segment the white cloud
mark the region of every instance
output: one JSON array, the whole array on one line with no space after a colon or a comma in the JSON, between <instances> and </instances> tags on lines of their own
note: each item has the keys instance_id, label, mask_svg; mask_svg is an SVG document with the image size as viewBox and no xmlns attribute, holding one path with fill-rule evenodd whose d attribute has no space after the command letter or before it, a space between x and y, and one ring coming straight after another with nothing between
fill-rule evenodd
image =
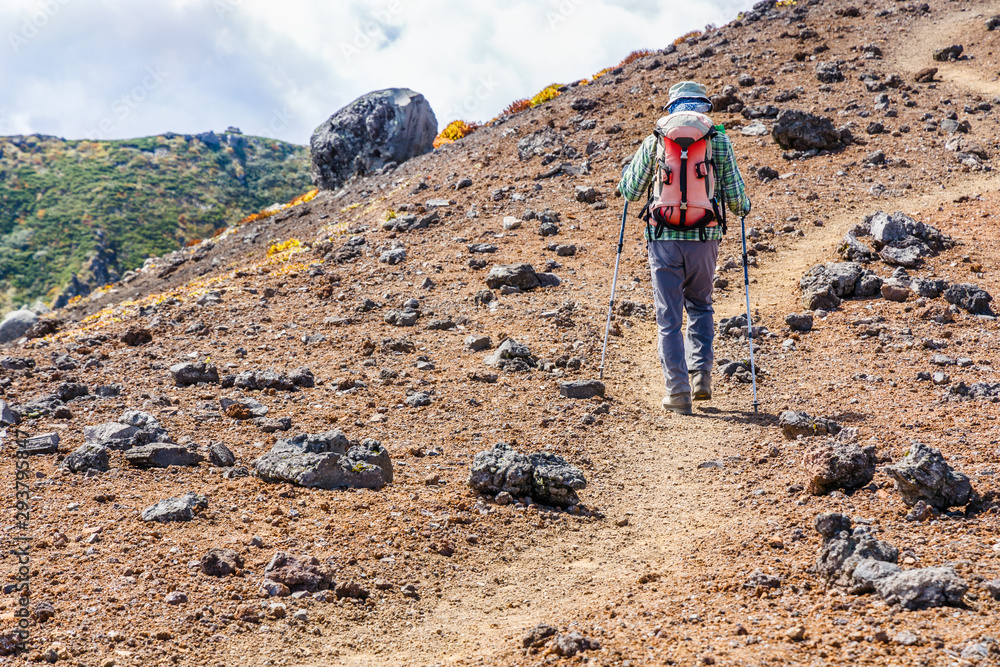
<instances>
[{"instance_id":1,"label":"white cloud","mask_svg":"<svg viewBox=\"0 0 1000 667\"><path fill-rule=\"evenodd\" d=\"M96 135L121 138L171 131L196 132L236 125L248 133L264 134L303 144L326 117L365 92L386 87L409 87L426 95L442 125L456 117L481 121L494 117L511 101L532 95L548 84L581 79L617 62L635 48L661 48L686 31L729 20L755 0L694 0L684 3L655 0L408 0L283 0L165 0L156 4L121 0L6 0L0 10L0 75L9 94L0 109L0 134L38 132L76 138ZM150 71L164 74L152 83Z\"/></svg>"}]
</instances>

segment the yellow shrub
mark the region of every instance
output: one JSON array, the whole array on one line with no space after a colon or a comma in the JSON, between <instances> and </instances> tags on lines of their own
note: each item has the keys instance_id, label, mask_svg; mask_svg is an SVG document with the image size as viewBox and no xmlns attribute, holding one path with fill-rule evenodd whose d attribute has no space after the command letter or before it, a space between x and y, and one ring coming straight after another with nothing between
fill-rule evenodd
<instances>
[{"instance_id":1,"label":"yellow shrub","mask_svg":"<svg viewBox=\"0 0 1000 667\"><path fill-rule=\"evenodd\" d=\"M474 122L468 123L461 120L455 120L448 125L436 138L433 143L434 148L438 148L444 145L452 143L474 132L479 129L480 125Z\"/></svg>"},{"instance_id":2,"label":"yellow shrub","mask_svg":"<svg viewBox=\"0 0 1000 667\"><path fill-rule=\"evenodd\" d=\"M552 84L538 93L531 99L529 103L531 107L535 107L553 99L561 94L558 90L561 84Z\"/></svg>"},{"instance_id":3,"label":"yellow shrub","mask_svg":"<svg viewBox=\"0 0 1000 667\"><path fill-rule=\"evenodd\" d=\"M290 239L284 242L275 244L270 247L267 252L267 257L271 258L279 254L287 252L292 253L300 251L301 244L298 239Z\"/></svg>"}]
</instances>

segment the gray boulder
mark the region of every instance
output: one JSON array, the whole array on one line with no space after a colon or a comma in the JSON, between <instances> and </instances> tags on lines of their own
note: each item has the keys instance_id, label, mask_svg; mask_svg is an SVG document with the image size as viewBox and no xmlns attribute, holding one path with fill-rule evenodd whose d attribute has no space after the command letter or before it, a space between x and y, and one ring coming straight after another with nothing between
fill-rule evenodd
<instances>
[{"instance_id":1,"label":"gray boulder","mask_svg":"<svg viewBox=\"0 0 1000 667\"><path fill-rule=\"evenodd\" d=\"M605 397L605 386L603 382L596 380L577 380L573 381L560 383L559 391L561 396L565 398L576 399L590 399L598 396Z\"/></svg>"},{"instance_id":2,"label":"gray boulder","mask_svg":"<svg viewBox=\"0 0 1000 667\"><path fill-rule=\"evenodd\" d=\"M6 426L17 425L21 423L21 417L20 413L12 408L4 401L0 400L0 426Z\"/></svg>"},{"instance_id":3,"label":"gray boulder","mask_svg":"<svg viewBox=\"0 0 1000 667\"><path fill-rule=\"evenodd\" d=\"M850 230L845 236L839 249L840 256L846 261L865 263L871 262L876 259L876 255L874 251L859 240L854 232Z\"/></svg>"},{"instance_id":4,"label":"gray boulder","mask_svg":"<svg viewBox=\"0 0 1000 667\"><path fill-rule=\"evenodd\" d=\"M486 364L506 371L515 372L527 371L538 366L537 360L528 347L512 339L506 339L492 354L487 356L485 360Z\"/></svg>"},{"instance_id":5,"label":"gray boulder","mask_svg":"<svg viewBox=\"0 0 1000 667\"><path fill-rule=\"evenodd\" d=\"M188 362L172 365L169 370L175 382L179 386L186 386L193 385L204 382L204 383L215 384L219 382L219 377L217 369L214 365L201 362L194 363Z\"/></svg>"},{"instance_id":6,"label":"gray boulder","mask_svg":"<svg viewBox=\"0 0 1000 667\"><path fill-rule=\"evenodd\" d=\"M908 268L915 268L922 262L922 258L930 253L927 247L921 244L904 247L886 246L879 253L879 257L888 264Z\"/></svg>"},{"instance_id":7,"label":"gray boulder","mask_svg":"<svg viewBox=\"0 0 1000 667\"><path fill-rule=\"evenodd\" d=\"M805 437L827 435L837 435L843 428L834 421L824 418L811 416L805 412L793 411L783 411L779 417L779 426L787 439L792 440L800 436Z\"/></svg>"},{"instance_id":8,"label":"gray boulder","mask_svg":"<svg viewBox=\"0 0 1000 667\"><path fill-rule=\"evenodd\" d=\"M166 468L172 466L193 466L204 459L201 455L191 452L184 446L168 443L154 443L135 447L125 451L125 458L128 463L138 468Z\"/></svg>"},{"instance_id":9,"label":"gray boulder","mask_svg":"<svg viewBox=\"0 0 1000 667\"><path fill-rule=\"evenodd\" d=\"M133 426L116 422L111 422L94 426L85 426L83 430L85 443L101 445L114 450L124 450L133 446L135 436L140 433L141 429Z\"/></svg>"},{"instance_id":10,"label":"gray boulder","mask_svg":"<svg viewBox=\"0 0 1000 667\"><path fill-rule=\"evenodd\" d=\"M898 565L874 559L867 558L859 561L852 572L851 594L857 594L875 593L875 585L878 581L902 572Z\"/></svg>"},{"instance_id":11,"label":"gray boulder","mask_svg":"<svg viewBox=\"0 0 1000 667\"><path fill-rule=\"evenodd\" d=\"M61 466L70 472L77 473L87 472L91 470L102 472L109 470L109 461L106 448L98 444L91 444L83 445L70 454L61 462Z\"/></svg>"},{"instance_id":12,"label":"gray boulder","mask_svg":"<svg viewBox=\"0 0 1000 667\"><path fill-rule=\"evenodd\" d=\"M816 528L823 535L824 541L815 563L815 570L831 584L847 587L853 586L853 573L860 563L868 559L889 563L896 563L898 559L898 549L887 543L874 538L866 526L858 526L852 530L850 518L842 514L819 514L816 520Z\"/></svg>"},{"instance_id":13,"label":"gray boulder","mask_svg":"<svg viewBox=\"0 0 1000 667\"><path fill-rule=\"evenodd\" d=\"M874 581L874 588L881 598L890 605L897 604L908 610L917 610L945 606L961 606L969 586L951 567L934 567L903 571Z\"/></svg>"},{"instance_id":14,"label":"gray boulder","mask_svg":"<svg viewBox=\"0 0 1000 667\"><path fill-rule=\"evenodd\" d=\"M430 394L426 392L417 392L407 397L404 402L410 407L415 408L428 406L433 402Z\"/></svg>"},{"instance_id":15,"label":"gray boulder","mask_svg":"<svg viewBox=\"0 0 1000 667\"><path fill-rule=\"evenodd\" d=\"M232 549L220 548L213 548L203 555L200 561L200 568L207 576L224 577L234 573L244 567L244 560L240 554Z\"/></svg>"},{"instance_id":16,"label":"gray boulder","mask_svg":"<svg viewBox=\"0 0 1000 667\"><path fill-rule=\"evenodd\" d=\"M804 456L803 464L809 476L808 490L815 495L823 495L835 489L851 490L865 486L871 482L876 470L877 458L874 445L862 448L852 443L844 443L830 440L825 442L816 443L807 450Z\"/></svg>"},{"instance_id":17,"label":"gray boulder","mask_svg":"<svg viewBox=\"0 0 1000 667\"><path fill-rule=\"evenodd\" d=\"M300 435L290 439L278 441L270 451L255 462L256 474L267 482L289 482L300 486L329 489L349 487L379 489L391 481L393 476L388 454L381 444L373 440L366 441L359 446L352 447L346 437L339 430L321 434Z\"/></svg>"},{"instance_id":18,"label":"gray boulder","mask_svg":"<svg viewBox=\"0 0 1000 667\"><path fill-rule=\"evenodd\" d=\"M324 190L337 189L352 176L369 174L393 163L399 164L430 151L437 133L437 119L424 96L408 89L393 88L368 93L338 111L315 130L310 141L313 183Z\"/></svg>"},{"instance_id":19,"label":"gray boulder","mask_svg":"<svg viewBox=\"0 0 1000 667\"><path fill-rule=\"evenodd\" d=\"M913 246L920 248L924 256L954 247L955 243L953 239L936 228L921 222L899 211L890 215L880 211L865 219L863 224L867 224L876 249L880 251L887 246L902 248Z\"/></svg>"},{"instance_id":20,"label":"gray boulder","mask_svg":"<svg viewBox=\"0 0 1000 667\"><path fill-rule=\"evenodd\" d=\"M539 278L532 266L526 263L521 263L510 265L496 265L492 267L486 279L487 286L492 289L497 289L505 285L515 287L522 290L528 290L536 288L541 285Z\"/></svg>"},{"instance_id":21,"label":"gray boulder","mask_svg":"<svg viewBox=\"0 0 1000 667\"><path fill-rule=\"evenodd\" d=\"M954 470L948 465L940 451L919 442L914 442L901 461L881 469L894 480L896 488L907 505L912 506L921 500L943 512L951 507L966 506L975 495L968 476Z\"/></svg>"},{"instance_id":22,"label":"gray boulder","mask_svg":"<svg viewBox=\"0 0 1000 667\"><path fill-rule=\"evenodd\" d=\"M808 270L800 280L800 287L803 294L802 303L805 310L814 310L818 309L833 310L838 307L843 299L853 295L858 281L864 273L863 267L855 262L842 262L817 265Z\"/></svg>"},{"instance_id":23,"label":"gray boulder","mask_svg":"<svg viewBox=\"0 0 1000 667\"><path fill-rule=\"evenodd\" d=\"M785 318L786 325L793 331L807 332L812 330L814 323L814 319L812 314L807 312L808 313L790 313Z\"/></svg>"},{"instance_id":24,"label":"gray boulder","mask_svg":"<svg viewBox=\"0 0 1000 667\"><path fill-rule=\"evenodd\" d=\"M974 284L953 284L943 292L945 300L973 314L992 314L989 304L994 299L987 291Z\"/></svg>"},{"instance_id":25,"label":"gray boulder","mask_svg":"<svg viewBox=\"0 0 1000 667\"><path fill-rule=\"evenodd\" d=\"M842 147L841 134L830 119L798 110L785 109L779 112L777 119L772 129L772 136L782 149L789 150L807 151L814 150L836 150Z\"/></svg>"},{"instance_id":26,"label":"gray boulder","mask_svg":"<svg viewBox=\"0 0 1000 667\"><path fill-rule=\"evenodd\" d=\"M7 314L0 323L0 344L5 344L15 341L25 335L30 328L39 320L39 316L31 310L24 309L20 309Z\"/></svg>"},{"instance_id":27,"label":"gray boulder","mask_svg":"<svg viewBox=\"0 0 1000 667\"><path fill-rule=\"evenodd\" d=\"M915 278L910 281L910 288L917 296L927 298L938 298L948 287L948 282L943 279L935 279Z\"/></svg>"},{"instance_id":28,"label":"gray boulder","mask_svg":"<svg viewBox=\"0 0 1000 667\"><path fill-rule=\"evenodd\" d=\"M504 491L516 498L529 497L540 503L565 507L579 503L576 491L586 488L586 481L581 471L556 455L546 452L527 455L519 453L502 441L491 449L476 454L470 471L469 484L476 491L492 497Z\"/></svg>"},{"instance_id":29,"label":"gray boulder","mask_svg":"<svg viewBox=\"0 0 1000 667\"><path fill-rule=\"evenodd\" d=\"M843 81L845 77L836 62L817 62L815 68L815 73L816 77L820 82L829 84Z\"/></svg>"},{"instance_id":30,"label":"gray boulder","mask_svg":"<svg viewBox=\"0 0 1000 667\"><path fill-rule=\"evenodd\" d=\"M144 510L141 515L142 520L148 522L162 522L189 521L193 519L196 513L208 508L208 499L204 496L189 492L182 497L165 499Z\"/></svg>"},{"instance_id":31,"label":"gray boulder","mask_svg":"<svg viewBox=\"0 0 1000 667\"><path fill-rule=\"evenodd\" d=\"M230 467L234 466L236 462L236 458L233 452L223 443L215 443L210 446L209 451L209 459L212 464L218 467Z\"/></svg>"},{"instance_id":32,"label":"gray boulder","mask_svg":"<svg viewBox=\"0 0 1000 667\"><path fill-rule=\"evenodd\" d=\"M265 370L253 370L241 372L234 378L234 387L250 390L256 390L273 389L277 391L297 391L296 385L290 377L283 373L279 373L271 369Z\"/></svg>"}]
</instances>

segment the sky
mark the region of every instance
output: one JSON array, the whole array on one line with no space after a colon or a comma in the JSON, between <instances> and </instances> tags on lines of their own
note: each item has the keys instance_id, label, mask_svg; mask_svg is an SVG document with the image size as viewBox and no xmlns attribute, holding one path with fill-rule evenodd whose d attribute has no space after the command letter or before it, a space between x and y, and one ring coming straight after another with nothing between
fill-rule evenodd
<instances>
[{"instance_id":1,"label":"sky","mask_svg":"<svg viewBox=\"0 0 1000 667\"><path fill-rule=\"evenodd\" d=\"M72 139L120 139L174 132L191 134L237 126L245 133L307 145L314 129L339 109L369 91L392 87L410 88L426 96L442 128L453 119L485 121L498 115L512 100L530 97L547 85L586 78L605 67L615 65L634 49L661 49L686 32L730 21L755 0L309 0L5 0L0 7L0 135L40 133Z\"/></svg>"}]
</instances>

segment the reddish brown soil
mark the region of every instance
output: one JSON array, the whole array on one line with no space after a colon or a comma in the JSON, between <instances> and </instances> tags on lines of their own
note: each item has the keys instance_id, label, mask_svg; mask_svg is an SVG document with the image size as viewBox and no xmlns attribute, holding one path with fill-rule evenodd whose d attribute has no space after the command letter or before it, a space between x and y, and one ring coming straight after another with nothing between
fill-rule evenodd
<instances>
[{"instance_id":1,"label":"reddish brown soil","mask_svg":"<svg viewBox=\"0 0 1000 667\"><path fill-rule=\"evenodd\" d=\"M81 445L83 426L114 420L128 407L153 412L176 440L225 442L247 466L276 439L247 423L208 418L221 397L240 394L217 386L177 388L165 368L176 362L207 357L223 371L310 366L320 383L313 389L255 396L301 433L340 428L351 438L377 437L396 460L396 482L381 491L320 491L266 483L253 477L227 480L212 466L151 471L132 469L115 453L110 472L88 478L61 472L55 455L32 458L33 602L51 602L56 616L33 627L29 651L1 664L47 659L82 665L520 665L561 662L596 664L952 665L966 647L996 633L999 606L980 584L1000 576L997 468L1000 446L995 403L948 400L948 389L914 379L933 353L919 345L922 338L945 339L948 355L972 357L974 367L949 369L952 381L996 380L1000 354L997 322L962 314L949 326L922 321L913 303L850 299L784 352L784 315L799 310L798 279L813 264L834 260L839 239L868 212L901 210L952 235L961 245L929 261L919 274L975 283L1000 296L996 172L969 173L942 147L948 137L924 130L921 115L969 117L973 138L996 154L998 109L966 115L962 109L999 95L1000 50L984 19L1000 12L998 1L932 2L926 15L901 2L860 2L861 18L839 18L833 11L852 4L838 0L812 5L802 22L820 35L803 43L781 34L802 29L787 6L774 19L720 30L678 52L690 56L715 43L716 56L668 71L631 65L610 85L587 86L440 150L224 238L199 262L190 261L165 280L155 270L59 314L70 321L61 334L7 352L37 360L34 372L13 371L4 401L20 404L66 381L123 385L122 397L71 403L72 419L29 419L23 433L60 432L62 455ZM717 380L715 399L689 418L663 414L653 322L637 317L619 319L605 376L610 412L589 426L580 422L599 402L560 399L556 379L540 372L501 375L496 385L471 381L486 355L463 350L469 333L515 338L543 357L576 356L585 360L573 379L597 376L621 202L611 196L620 163L649 130L673 81L695 77L718 89L744 72L776 81L756 104L768 104L776 92L804 86L798 100L781 104L856 123L854 134L868 142L833 155L785 163L772 139L743 137L740 115L718 114L728 125L755 207L747 225L803 232L766 234L751 284L753 307L776 337L759 343L761 412L751 412L749 386ZM834 418L874 442L883 461L898 459L914 438L935 446L969 476L984 502L973 512L914 523L884 472L862 491L816 496L803 492L802 442L783 439L776 417L786 407ZM904 567L952 564L971 586L964 607L911 612L832 589L808 571L820 546L813 518L831 510L863 519L905 554ZM495 505L465 485L473 455L503 439L526 451L551 450L583 469L582 515ZM577 244L577 256L558 258L562 286L501 298L495 313L474 305L487 271L469 269L467 244L487 240L499 246L489 263L531 262L539 271L553 254L532 223L504 233L501 219L530 209L561 212L559 242ZM270 619L259 591L265 564L278 551L315 556L331 565L338 581L358 581L372 590L367 602L281 599L288 617ZM517 140L548 123L567 130L567 142L582 152L590 140L610 142L587 176L533 180L544 167L517 159ZM308 275L315 251L266 260L267 247L294 238L312 244L365 225L369 252L354 263L324 265L325 276ZM901 75L918 105L908 109L890 89L898 118L838 116L851 100L871 111L874 99L857 78L864 71ZM521 635L540 622L593 637L602 647L569 659L521 650ZM387 212L436 197L452 198L439 226L393 236L379 227ZM640 226L631 217L618 298L651 302ZM137 515L154 502L191 491L208 495L210 507L190 523L146 525ZM239 575L217 580L188 565L214 546L232 547L247 559ZM842 61L847 80L822 93L811 63L792 58L821 44L831 47L817 59ZM961 42L973 59L943 65L933 86L911 83L934 49ZM412 330L388 326L382 316L411 295L420 299L424 316ZM600 101L592 131L571 131L569 102L584 96ZM717 294L717 317L736 315L744 308L739 270ZM364 342L406 337L416 344L414 354L364 352ZM891 341L859 337L854 321L883 316ZM782 577L781 588L763 592L742 587L757 568ZM609 203L603 211L574 200L575 185L595 185ZM98 359L99 369L56 371L51 356L67 352L77 360ZM378 247L402 241L410 256L394 268L379 263ZM116 336L135 325L152 329L152 344L127 348ZM878 148L909 165L864 169L861 159ZM402 405L408 389L432 392L432 406L416 409ZM746 344L719 339L717 357L743 358ZM868 136L863 129L875 119L911 132ZM426 331L428 320L447 316L463 323L454 331ZM208 288L224 290L220 305L198 306L195 299ZM10 594L0 600L3 624L12 625L17 600ZM739 232L731 228L719 257L738 256ZM569 301L577 303L568 320L538 316ZM764 164L784 177L762 185L752 174ZM885 52L882 60L864 60L860 46L875 43ZM492 192L508 185L524 201L493 200ZM343 395L336 385L353 377L367 386ZM384 306L363 315L354 309L366 297ZM919 636L913 647L892 640L904 629ZM8 509L3 546L17 533ZM13 498L13 457L2 473ZM164 603L173 590L188 595L184 605ZM433 371L414 368L419 354L436 364ZM467 175L474 186L458 191L449 186ZM300 338L317 333L328 341L308 346ZM158 304L156 312L140 317L137 305ZM208 335L183 333L200 320ZM401 595L404 584L416 585L418 598ZM874 182L889 189L879 198L869 193ZM432 189L411 193L422 178Z\"/></svg>"}]
</instances>

